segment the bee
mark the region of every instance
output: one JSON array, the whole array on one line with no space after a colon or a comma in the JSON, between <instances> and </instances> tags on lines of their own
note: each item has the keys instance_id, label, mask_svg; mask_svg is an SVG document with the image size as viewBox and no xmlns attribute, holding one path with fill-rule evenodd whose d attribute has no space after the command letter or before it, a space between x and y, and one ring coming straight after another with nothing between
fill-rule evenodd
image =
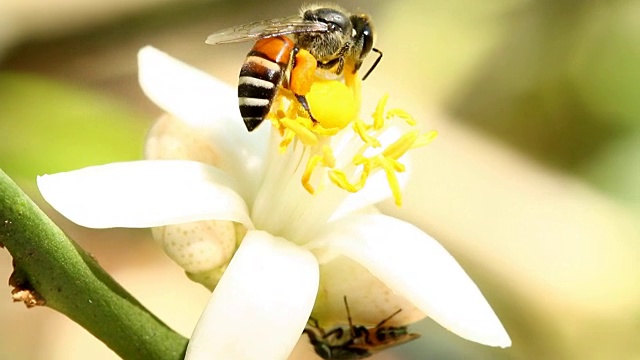
<instances>
[{"instance_id":1,"label":"bee","mask_svg":"<svg viewBox=\"0 0 640 360\"><path fill-rule=\"evenodd\" d=\"M293 16L256 22L222 30L211 35L206 40L206 44L223 44L254 40L257 41L248 54L240 71L238 88L239 110L249 133L260 125L269 112L275 97L281 87L291 91L310 117L315 122L305 96L309 90L317 69L323 69L340 76L346 71L355 74L360 68L365 58L372 50L380 54L362 80L366 79L381 59L383 53L373 47L374 34L370 17L365 14L352 15L336 7L324 7L316 5L302 8L299 14Z\"/></svg>"},{"instance_id":2,"label":"bee","mask_svg":"<svg viewBox=\"0 0 640 360\"><path fill-rule=\"evenodd\" d=\"M309 323L305 328L304 333L307 333L316 353L325 360L354 360L367 358L375 353L390 347L396 346L418 338L421 334L413 333L409 333L406 326L397 327L385 326L385 323L398 314L402 310L400 309L381 321L374 327L367 327L359 325L353 325L346 297L345 295L344 301L348 319L349 325L346 330L344 326L339 326L327 332L319 326L317 320L310 318Z\"/></svg>"}]
</instances>

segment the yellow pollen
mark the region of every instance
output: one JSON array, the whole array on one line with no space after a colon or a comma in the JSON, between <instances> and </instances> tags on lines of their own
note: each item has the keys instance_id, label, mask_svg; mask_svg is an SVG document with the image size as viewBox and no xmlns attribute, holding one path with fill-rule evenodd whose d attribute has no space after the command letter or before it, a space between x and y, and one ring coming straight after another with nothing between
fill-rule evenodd
<instances>
[{"instance_id":1,"label":"yellow pollen","mask_svg":"<svg viewBox=\"0 0 640 360\"><path fill-rule=\"evenodd\" d=\"M323 80L317 80L312 84L310 92L306 96L312 115L324 129L328 129L335 128L342 129L346 126L357 116L359 109L356 108L352 93L348 87L343 83L339 81Z\"/></svg>"},{"instance_id":2,"label":"yellow pollen","mask_svg":"<svg viewBox=\"0 0 640 360\"><path fill-rule=\"evenodd\" d=\"M374 129L378 130L382 128L384 124L385 120L384 119L384 109L388 100L389 95L385 94L378 103L374 112L372 115L374 121L373 126Z\"/></svg>"},{"instance_id":3,"label":"yellow pollen","mask_svg":"<svg viewBox=\"0 0 640 360\"><path fill-rule=\"evenodd\" d=\"M361 120L362 119L357 119L354 123L353 127L355 132L359 135L363 142L373 148L381 146L380 142L374 137L369 135L368 131L372 128Z\"/></svg>"},{"instance_id":4,"label":"yellow pollen","mask_svg":"<svg viewBox=\"0 0 640 360\"><path fill-rule=\"evenodd\" d=\"M394 109L390 109L387 113L386 118L389 119L396 117L400 118L406 121L408 125L415 126L416 122L414 118L408 113L404 110L402 109L396 108Z\"/></svg>"},{"instance_id":5,"label":"yellow pollen","mask_svg":"<svg viewBox=\"0 0 640 360\"><path fill-rule=\"evenodd\" d=\"M313 172L317 167L321 165L327 168L335 168L335 159L331 148L326 144L322 149L323 152L322 155L318 154L312 155L308 161L304 172L301 180L303 186L310 194L314 194L315 190L310 182Z\"/></svg>"},{"instance_id":6,"label":"yellow pollen","mask_svg":"<svg viewBox=\"0 0 640 360\"><path fill-rule=\"evenodd\" d=\"M356 192L364 188L370 175L378 171L384 172L396 204L400 206L402 202L401 190L397 174L405 171L405 166L400 160L409 150L426 145L436 137L437 132L433 131L422 133L414 128L401 135L394 141L381 150L382 144L378 138L395 122L401 121L410 127L416 126L416 121L410 114L400 108L385 110L389 95L383 95L372 114L372 121L368 122L357 117L360 103L360 81L357 75L349 75L344 81L316 79L306 97L313 120L290 91L280 91L276 97L272 111L268 116L282 137L278 149L284 153L291 143L295 141L304 146L309 155L301 179L302 186L311 194L315 194L326 183L314 173L321 171L333 185L350 192ZM341 156L332 146L332 137L339 134L345 134L351 145L340 148L342 152L346 148L351 159L342 157L338 167L335 155ZM358 140L361 144L352 144Z\"/></svg>"},{"instance_id":7,"label":"yellow pollen","mask_svg":"<svg viewBox=\"0 0 640 360\"><path fill-rule=\"evenodd\" d=\"M318 144L318 140L317 136L311 129L312 124L310 119L298 116L295 120L288 118L284 118L280 120L280 124L285 128L285 135L287 130L295 134L302 143L307 146L314 146ZM282 142L281 145L282 148Z\"/></svg>"}]
</instances>

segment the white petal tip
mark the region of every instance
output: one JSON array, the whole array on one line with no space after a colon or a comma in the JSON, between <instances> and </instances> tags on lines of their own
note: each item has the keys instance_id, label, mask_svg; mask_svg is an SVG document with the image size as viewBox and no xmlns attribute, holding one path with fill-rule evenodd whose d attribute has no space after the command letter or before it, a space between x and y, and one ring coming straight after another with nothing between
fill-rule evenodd
<instances>
[{"instance_id":1,"label":"white petal tip","mask_svg":"<svg viewBox=\"0 0 640 360\"><path fill-rule=\"evenodd\" d=\"M319 277L318 263L311 253L285 240L260 231L251 231L247 234L212 295L211 299L195 329L187 350L186 359L192 360L209 359L285 359L290 354L298 340L310 315L317 293Z\"/></svg>"},{"instance_id":2,"label":"white petal tip","mask_svg":"<svg viewBox=\"0 0 640 360\"><path fill-rule=\"evenodd\" d=\"M511 341L497 316L476 285L455 260L437 241L413 225L384 215L355 215L333 222L333 231L324 235L330 247L358 262L397 293L404 297L435 321L461 337L485 345L499 347L510 347Z\"/></svg>"},{"instance_id":3,"label":"white petal tip","mask_svg":"<svg viewBox=\"0 0 640 360\"><path fill-rule=\"evenodd\" d=\"M487 336L485 340L480 342L485 345L490 346L496 347L505 348L511 347L512 342L509 336L503 328L501 328L495 332L489 334L492 336Z\"/></svg>"}]
</instances>

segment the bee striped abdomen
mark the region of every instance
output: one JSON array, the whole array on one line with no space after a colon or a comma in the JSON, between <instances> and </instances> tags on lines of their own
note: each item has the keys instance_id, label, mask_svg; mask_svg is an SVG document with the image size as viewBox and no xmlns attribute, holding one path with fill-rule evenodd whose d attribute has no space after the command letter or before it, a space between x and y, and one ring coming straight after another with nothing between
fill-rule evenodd
<instances>
[{"instance_id":1,"label":"bee striped abdomen","mask_svg":"<svg viewBox=\"0 0 640 360\"><path fill-rule=\"evenodd\" d=\"M239 108L248 131L254 130L264 119L269 112L274 98L283 80L283 74L287 67L291 58L291 53L294 47L294 43L286 37L280 36L258 40L249 53L241 69L238 88Z\"/></svg>"}]
</instances>

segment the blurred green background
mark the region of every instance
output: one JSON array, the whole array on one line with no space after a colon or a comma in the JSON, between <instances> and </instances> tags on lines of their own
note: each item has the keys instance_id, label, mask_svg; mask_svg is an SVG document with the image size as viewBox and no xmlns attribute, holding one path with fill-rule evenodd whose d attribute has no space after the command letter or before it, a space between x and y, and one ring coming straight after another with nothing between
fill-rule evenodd
<instances>
[{"instance_id":1,"label":"blurred green background","mask_svg":"<svg viewBox=\"0 0 640 360\"><path fill-rule=\"evenodd\" d=\"M443 243L476 281L512 336L513 347L506 350L492 349L457 338L428 319L413 326L424 338L375 357L384 359L640 359L640 63L640 1L511 0L479 1L464 0L434 1L337 1L347 9L369 12L375 20L378 46L386 55L365 86L365 107L374 103L383 92L390 92L392 100L419 119L424 127L441 132L434 144L418 151L415 174L406 191L407 204L399 209L384 203L383 210L416 223ZM7 0L0 3L0 166L40 203L62 227L147 306L184 335L188 336L208 295L205 289L189 282L152 241L146 231L120 230L90 231L71 224L44 205L35 186L35 175L141 157L146 129L160 113L137 86L136 52L149 44L233 84L250 43L213 47L203 44L207 35L221 28L295 13L301 2L136 0L104 2L93 0L53 0L45 2ZM116 356L72 322L45 308L27 310L11 301L7 285L0 300L0 359L110 359ZM9 278L11 257L4 251L0 255L0 278Z\"/></svg>"}]
</instances>

